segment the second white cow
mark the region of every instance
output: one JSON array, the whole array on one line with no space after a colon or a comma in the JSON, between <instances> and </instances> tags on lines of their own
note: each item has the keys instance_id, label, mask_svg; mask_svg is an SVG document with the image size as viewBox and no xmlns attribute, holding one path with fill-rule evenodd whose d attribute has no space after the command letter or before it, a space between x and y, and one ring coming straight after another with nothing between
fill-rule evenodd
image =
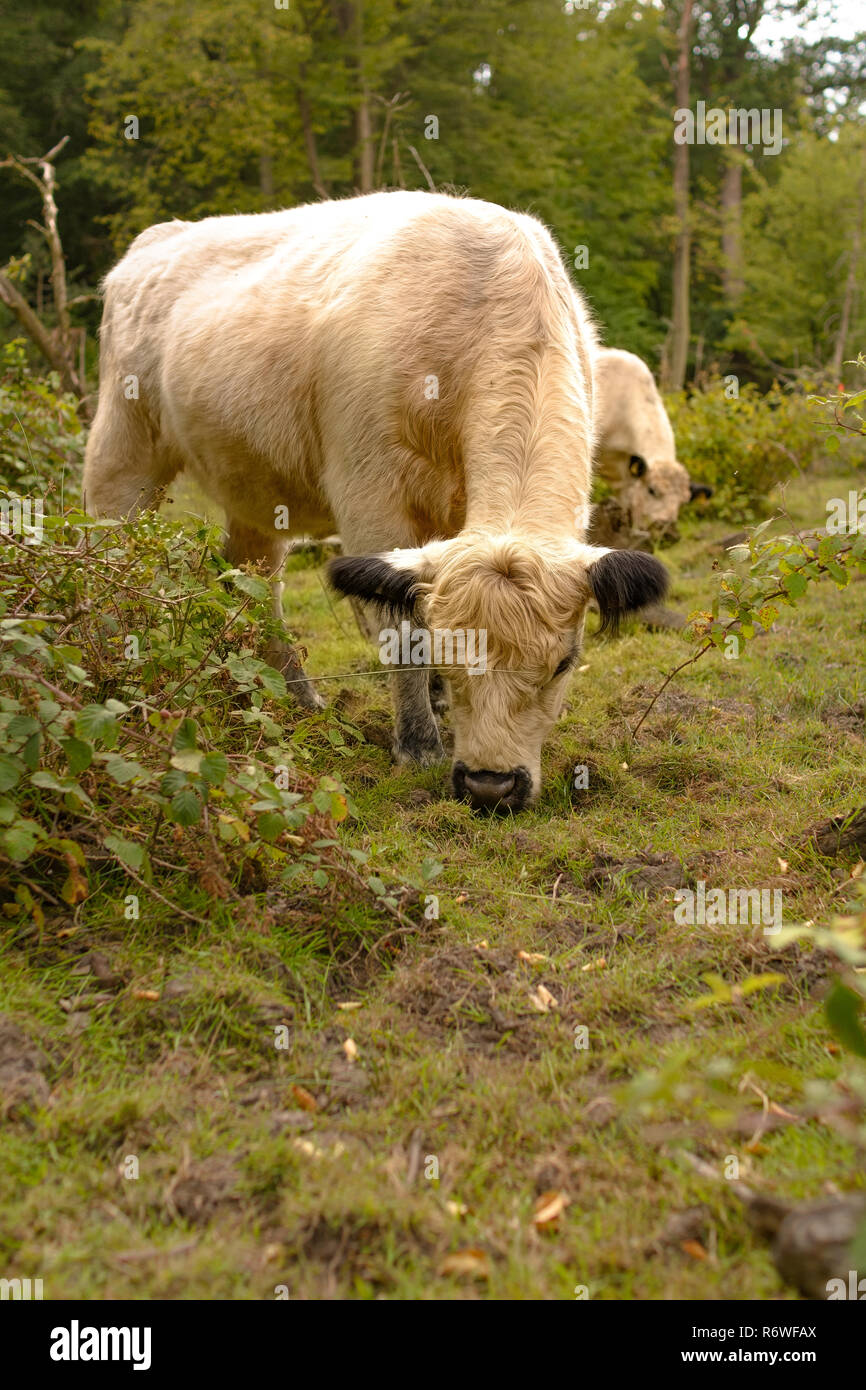
<instances>
[{"instance_id":1,"label":"second white cow","mask_svg":"<svg viewBox=\"0 0 866 1390\"><path fill-rule=\"evenodd\" d=\"M674 435L670 420L650 369L639 356L621 349L599 348L596 357L596 468L630 513L634 530L662 535L674 527L682 507L697 495L711 495L707 486L691 483L687 469L677 459Z\"/></svg>"}]
</instances>

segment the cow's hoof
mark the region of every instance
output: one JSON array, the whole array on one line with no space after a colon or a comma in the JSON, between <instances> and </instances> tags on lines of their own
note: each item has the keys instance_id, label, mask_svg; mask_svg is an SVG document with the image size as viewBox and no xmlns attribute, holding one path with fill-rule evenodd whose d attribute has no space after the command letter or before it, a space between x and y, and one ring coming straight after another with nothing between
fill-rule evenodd
<instances>
[{"instance_id":1,"label":"cow's hoof","mask_svg":"<svg viewBox=\"0 0 866 1390\"><path fill-rule=\"evenodd\" d=\"M445 759L445 751L437 731L436 735L423 739L397 738L393 745L393 756L396 763L403 764L413 764L425 767L433 766Z\"/></svg>"},{"instance_id":2,"label":"cow's hoof","mask_svg":"<svg viewBox=\"0 0 866 1390\"><path fill-rule=\"evenodd\" d=\"M447 712L449 707L448 690L443 678L438 672L434 672L430 677L429 691L430 701L434 714L441 715Z\"/></svg>"},{"instance_id":3,"label":"cow's hoof","mask_svg":"<svg viewBox=\"0 0 866 1390\"><path fill-rule=\"evenodd\" d=\"M305 685L288 685L289 694L304 708L314 711L322 711L327 707L326 702L318 693L312 684L308 680Z\"/></svg>"},{"instance_id":4,"label":"cow's hoof","mask_svg":"<svg viewBox=\"0 0 866 1390\"><path fill-rule=\"evenodd\" d=\"M263 657L271 666L282 674L286 682L287 694L303 708L313 711L320 711L326 708L326 702L318 693L314 685L306 674L296 652L290 647L280 642L272 642L267 648Z\"/></svg>"}]
</instances>

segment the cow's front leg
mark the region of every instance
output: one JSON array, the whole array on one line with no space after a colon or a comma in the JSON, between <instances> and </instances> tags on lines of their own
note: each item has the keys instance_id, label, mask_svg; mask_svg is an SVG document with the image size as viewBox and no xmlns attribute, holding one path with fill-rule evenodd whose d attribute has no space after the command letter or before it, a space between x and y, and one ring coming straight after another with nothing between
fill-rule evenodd
<instances>
[{"instance_id":1,"label":"cow's front leg","mask_svg":"<svg viewBox=\"0 0 866 1390\"><path fill-rule=\"evenodd\" d=\"M393 750L396 761L417 763L428 767L445 757L437 722L431 707L429 688L429 669L420 666L417 670L395 672L391 679L395 706L395 736Z\"/></svg>"}]
</instances>

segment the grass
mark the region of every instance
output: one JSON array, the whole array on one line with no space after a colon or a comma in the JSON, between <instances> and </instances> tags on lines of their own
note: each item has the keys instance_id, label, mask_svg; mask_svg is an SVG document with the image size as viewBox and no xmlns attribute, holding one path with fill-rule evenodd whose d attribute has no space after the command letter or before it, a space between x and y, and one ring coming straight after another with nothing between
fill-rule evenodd
<instances>
[{"instance_id":1,"label":"grass","mask_svg":"<svg viewBox=\"0 0 866 1390\"><path fill-rule=\"evenodd\" d=\"M813 823L862 803L866 694L863 580L843 592L823 585L732 662L711 653L668 688L634 740L629 732L666 672L688 653L682 635L630 627L617 641L591 640L545 757L543 797L518 820L482 820L448 798L447 769L394 768L388 749L391 712L384 680L353 675L374 665L345 604L334 609L317 572L298 557L289 569L287 607L313 673L345 673L321 688L368 741L337 751L324 738L328 720L275 704L282 722L306 727L310 771L339 775L351 789L359 817L343 826L347 843L370 851L377 873L418 874L424 860L438 860L437 913L415 931L385 927L373 908L326 891L220 901L191 876L170 884L178 905L208 921L204 927L147 900L137 921L124 919L125 878L108 867L94 876L90 898L37 934L10 939L0 973L0 1082L31 1097L11 1108L0 1137L2 1273L43 1278L47 1298L525 1298L680 1299L791 1297L723 1177L733 1155L751 1185L793 1199L863 1184L852 1070L826 1027L820 1001L831 966L807 945L780 950L759 926L690 927L674 921L676 885L782 888L785 921L825 920L847 902L856 854L823 860L804 844ZM672 605L685 612L706 604L713 591L713 545L727 528L695 519L664 557L673 575ZM785 502L797 521L820 525L827 497L846 494L850 480L813 476L791 485ZM764 973L779 982L696 1010L711 973L732 987ZM568 1199L556 1223L538 1229L532 1219L539 1196L554 1192ZM695 1207L693 1237L679 1239L668 1222ZM719 1182L697 1175L684 1156L691 1151L718 1169ZM468 1249L468 1274L447 1273L446 1256ZM574 789L574 767L589 767L589 787Z\"/></svg>"}]
</instances>

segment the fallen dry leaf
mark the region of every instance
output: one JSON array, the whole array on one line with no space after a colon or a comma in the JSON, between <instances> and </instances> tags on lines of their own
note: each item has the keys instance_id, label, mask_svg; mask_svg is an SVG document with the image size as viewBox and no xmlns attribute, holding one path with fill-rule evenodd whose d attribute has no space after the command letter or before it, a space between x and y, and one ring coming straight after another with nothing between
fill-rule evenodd
<instances>
[{"instance_id":1,"label":"fallen dry leaf","mask_svg":"<svg viewBox=\"0 0 866 1390\"><path fill-rule=\"evenodd\" d=\"M536 990L529 995L529 1000L533 1007L539 1012L546 1013L553 1009L558 1008L558 1001L544 985L540 984Z\"/></svg>"},{"instance_id":2,"label":"fallen dry leaf","mask_svg":"<svg viewBox=\"0 0 866 1390\"><path fill-rule=\"evenodd\" d=\"M588 962L581 967L582 972L586 972L604 969L606 968L606 958L602 956L597 958L593 961Z\"/></svg>"},{"instance_id":3,"label":"fallen dry leaf","mask_svg":"<svg viewBox=\"0 0 866 1390\"><path fill-rule=\"evenodd\" d=\"M490 1267L488 1255L483 1249L471 1247L456 1251L446 1257L439 1266L438 1271L439 1276L445 1275L466 1276L478 1279L488 1279L490 1275Z\"/></svg>"},{"instance_id":4,"label":"fallen dry leaf","mask_svg":"<svg viewBox=\"0 0 866 1390\"><path fill-rule=\"evenodd\" d=\"M160 998L160 992L153 990L134 990L130 992L134 998L150 1001L158 1001Z\"/></svg>"},{"instance_id":5,"label":"fallen dry leaf","mask_svg":"<svg viewBox=\"0 0 866 1390\"><path fill-rule=\"evenodd\" d=\"M468 1214L469 1208L464 1204L459 1202L448 1200L445 1204L446 1209L451 1216L456 1217L461 1217Z\"/></svg>"},{"instance_id":6,"label":"fallen dry leaf","mask_svg":"<svg viewBox=\"0 0 866 1390\"><path fill-rule=\"evenodd\" d=\"M339 1010L348 1011L359 1009L363 1006L361 1001L339 1001L336 1006Z\"/></svg>"},{"instance_id":7,"label":"fallen dry leaf","mask_svg":"<svg viewBox=\"0 0 866 1390\"><path fill-rule=\"evenodd\" d=\"M547 961L548 957L541 953L530 953L520 949L517 953L518 959L531 964L539 964Z\"/></svg>"},{"instance_id":8,"label":"fallen dry leaf","mask_svg":"<svg viewBox=\"0 0 866 1390\"><path fill-rule=\"evenodd\" d=\"M708 1255L702 1244L697 1240L686 1240L681 1243L680 1248L693 1259L704 1261L708 1259Z\"/></svg>"},{"instance_id":9,"label":"fallen dry leaf","mask_svg":"<svg viewBox=\"0 0 866 1390\"><path fill-rule=\"evenodd\" d=\"M780 873L784 875L788 873L789 863L787 860L781 858L777 858Z\"/></svg>"},{"instance_id":10,"label":"fallen dry leaf","mask_svg":"<svg viewBox=\"0 0 866 1390\"><path fill-rule=\"evenodd\" d=\"M300 1085L294 1084L291 1088L291 1093L295 1101L300 1109L311 1112L317 1111L319 1107L316 1099L307 1089Z\"/></svg>"},{"instance_id":11,"label":"fallen dry leaf","mask_svg":"<svg viewBox=\"0 0 866 1390\"><path fill-rule=\"evenodd\" d=\"M569 1199L565 1192L558 1190L551 1190L542 1194L535 1203L533 1215L533 1224L539 1229L555 1225L568 1204Z\"/></svg>"},{"instance_id":12,"label":"fallen dry leaf","mask_svg":"<svg viewBox=\"0 0 866 1390\"><path fill-rule=\"evenodd\" d=\"M355 1062L358 1056L358 1049L356 1044L352 1038L346 1038L343 1043L343 1050L348 1061L351 1063Z\"/></svg>"}]
</instances>

